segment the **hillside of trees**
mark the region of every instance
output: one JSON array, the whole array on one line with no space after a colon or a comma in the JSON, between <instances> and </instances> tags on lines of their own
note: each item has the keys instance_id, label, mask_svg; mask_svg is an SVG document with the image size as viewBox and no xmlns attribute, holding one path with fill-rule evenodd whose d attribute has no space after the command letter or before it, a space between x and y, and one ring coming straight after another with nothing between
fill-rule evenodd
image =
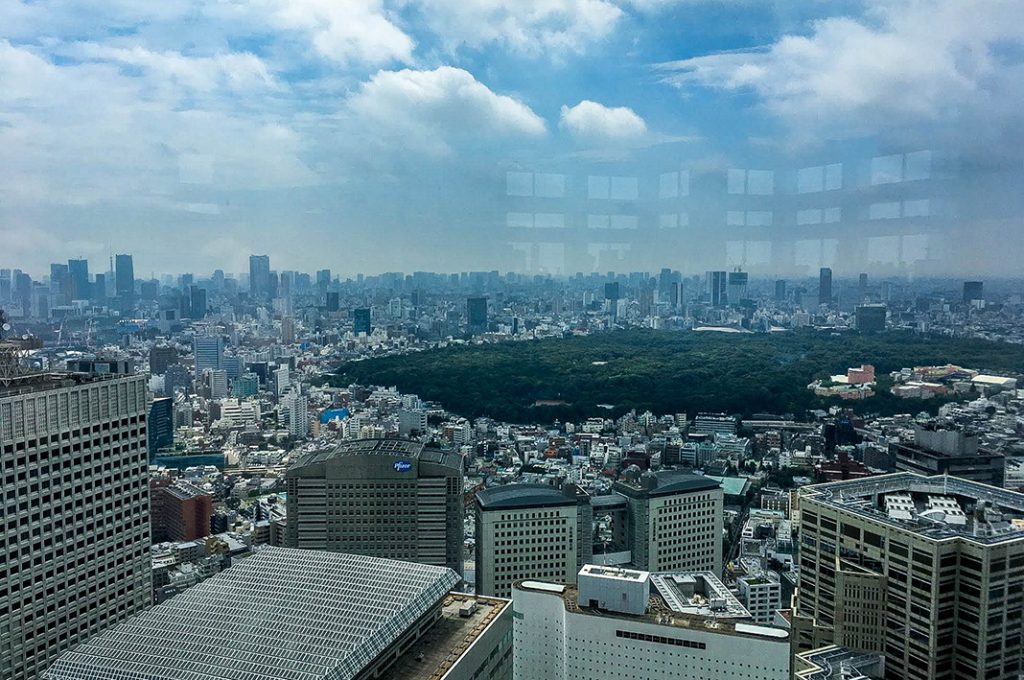
<instances>
[{"instance_id":1,"label":"hillside of trees","mask_svg":"<svg viewBox=\"0 0 1024 680\"><path fill-rule=\"evenodd\" d=\"M805 388L810 382L867 362L874 365L880 377L901 367L953 363L972 368L1013 373L1024 372L1024 346L898 333L870 335L832 334L806 330L789 333L748 335L630 330L575 337L490 345L461 346L343 364L323 381L340 387L356 383L390 386L438 402L451 411L471 418L486 416L510 422L527 423L615 415L634 409L663 413L710 411L750 416L755 413L790 413L801 419L808 410L839 402L822 400ZM943 400L901 400L884 391L863 403L844 402L862 412L885 414L937 409ZM567 402L556 406L534 406L537 401Z\"/></svg>"}]
</instances>

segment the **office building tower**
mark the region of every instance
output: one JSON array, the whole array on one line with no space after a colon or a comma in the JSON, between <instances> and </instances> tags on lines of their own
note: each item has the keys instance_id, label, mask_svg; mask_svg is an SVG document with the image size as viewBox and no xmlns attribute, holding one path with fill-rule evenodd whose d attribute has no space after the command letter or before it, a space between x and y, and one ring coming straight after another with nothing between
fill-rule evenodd
<instances>
[{"instance_id":1,"label":"office building tower","mask_svg":"<svg viewBox=\"0 0 1024 680\"><path fill-rule=\"evenodd\" d=\"M951 425L929 423L925 425L914 424L914 442L889 442L889 455L896 471L911 472L927 476L950 475L998 487L1003 487L1005 472L1005 456L997 452L980 448L980 438L978 433Z\"/></svg>"},{"instance_id":2,"label":"office building tower","mask_svg":"<svg viewBox=\"0 0 1024 680\"><path fill-rule=\"evenodd\" d=\"M326 293L326 310L330 313L338 312L340 309L340 295L338 292L330 291Z\"/></svg>"},{"instance_id":3,"label":"office building tower","mask_svg":"<svg viewBox=\"0 0 1024 680\"><path fill-rule=\"evenodd\" d=\"M273 371L271 378L271 382L274 394L279 397L285 393L291 385L290 372L289 364L285 363L277 366Z\"/></svg>"},{"instance_id":4,"label":"office building tower","mask_svg":"<svg viewBox=\"0 0 1024 680\"><path fill-rule=\"evenodd\" d=\"M281 398L279 408L283 426L288 432L290 437L297 439L305 438L308 434L309 426L308 401L306 397L294 391L290 391Z\"/></svg>"},{"instance_id":5,"label":"office building tower","mask_svg":"<svg viewBox=\"0 0 1024 680\"><path fill-rule=\"evenodd\" d=\"M646 472L635 479L625 477L613 484L613 491L626 497L628 506L626 533L626 541L631 551L631 563L639 569L654 571L710 571L720 574L722 567L722 543L724 494L719 483L709 478L673 471Z\"/></svg>"},{"instance_id":6,"label":"office building tower","mask_svg":"<svg viewBox=\"0 0 1024 680\"><path fill-rule=\"evenodd\" d=\"M205 370L218 370L222 368L225 344L223 336L217 335L198 335L193 338L194 367L197 378L201 377Z\"/></svg>"},{"instance_id":7,"label":"office building tower","mask_svg":"<svg viewBox=\"0 0 1024 680\"><path fill-rule=\"evenodd\" d=\"M281 339L283 344L289 345L295 343L295 320L291 317L284 317L281 322Z\"/></svg>"},{"instance_id":8,"label":"office building tower","mask_svg":"<svg viewBox=\"0 0 1024 680\"><path fill-rule=\"evenodd\" d=\"M174 424L173 420L174 400L169 397L154 398L149 408L147 447L150 461L154 460L160 450L172 447L174 439Z\"/></svg>"},{"instance_id":9,"label":"office building tower","mask_svg":"<svg viewBox=\"0 0 1024 680\"><path fill-rule=\"evenodd\" d=\"M12 274L11 269L0 269L0 302L7 302L11 299L12 285Z\"/></svg>"},{"instance_id":10,"label":"office building tower","mask_svg":"<svg viewBox=\"0 0 1024 680\"><path fill-rule=\"evenodd\" d=\"M738 427L738 423L736 418L722 413L697 413L691 431L695 433L714 435L720 435L725 434L732 435L736 434Z\"/></svg>"},{"instance_id":11,"label":"office building tower","mask_svg":"<svg viewBox=\"0 0 1024 680\"><path fill-rule=\"evenodd\" d=\"M88 261L84 259L73 259L68 261L68 274L70 281L70 294L72 300L88 300L92 298L89 278Z\"/></svg>"},{"instance_id":12,"label":"office building tower","mask_svg":"<svg viewBox=\"0 0 1024 680\"><path fill-rule=\"evenodd\" d=\"M646 680L673 680L680 677L696 680L788 680L790 676L790 636L787 630L756 625L728 616L728 611L706 605L694 609L686 599L686 589L693 589L696 579L685 575L661 580L652 588L653 576L645 571L587 565L579 572L577 587L532 580L517 582L513 595L513 676L518 680L538 680L642 678Z\"/></svg>"},{"instance_id":13,"label":"office building tower","mask_svg":"<svg viewBox=\"0 0 1024 680\"><path fill-rule=\"evenodd\" d=\"M1024 495L951 476L925 477L908 472L816 485L800 489L800 542L799 582L793 624L800 650L832 643L859 651L885 654L886 677L913 680L959 678L1008 680L1019 678L1022 660L1021 578L1024 571Z\"/></svg>"},{"instance_id":14,"label":"office building tower","mask_svg":"<svg viewBox=\"0 0 1024 680\"><path fill-rule=\"evenodd\" d=\"M731 305L739 305L741 301L748 298L748 273L740 271L728 272L727 279L727 299Z\"/></svg>"},{"instance_id":15,"label":"office building tower","mask_svg":"<svg viewBox=\"0 0 1024 680\"><path fill-rule=\"evenodd\" d=\"M867 299L868 279L868 275L865 273L860 273L858 280L858 297L857 299L858 303L862 303Z\"/></svg>"},{"instance_id":16,"label":"office building tower","mask_svg":"<svg viewBox=\"0 0 1024 680\"><path fill-rule=\"evenodd\" d=\"M232 395L237 398L243 398L257 394L259 390L259 377L252 373L246 373L233 381L231 388Z\"/></svg>"},{"instance_id":17,"label":"office building tower","mask_svg":"<svg viewBox=\"0 0 1024 680\"><path fill-rule=\"evenodd\" d=\"M186 394L192 394L192 377L188 370L179 364L171 364L166 370L164 374L164 381L163 394L168 397L173 397L176 391L180 389Z\"/></svg>"},{"instance_id":18,"label":"office building tower","mask_svg":"<svg viewBox=\"0 0 1024 680\"><path fill-rule=\"evenodd\" d=\"M172 346L162 345L155 345L150 349L149 356L149 362L150 374L155 375L163 375L169 366L179 362L179 356L176 348Z\"/></svg>"},{"instance_id":19,"label":"office building tower","mask_svg":"<svg viewBox=\"0 0 1024 680\"><path fill-rule=\"evenodd\" d=\"M211 531L210 523L213 512L213 499L211 495L191 482L184 480L175 480L165 485L158 485L152 490L153 504L152 522L154 541L165 541L182 542L193 541L210 535Z\"/></svg>"},{"instance_id":20,"label":"office building tower","mask_svg":"<svg viewBox=\"0 0 1024 680\"><path fill-rule=\"evenodd\" d=\"M53 299L55 305L64 305L69 304L71 296L71 283L68 265L59 263L50 265L50 293Z\"/></svg>"},{"instance_id":21,"label":"office building tower","mask_svg":"<svg viewBox=\"0 0 1024 680\"><path fill-rule=\"evenodd\" d=\"M576 484L566 483L563 489L545 484L513 484L482 490L477 493L475 513L476 593L510 598L513 582L524 579L535 579L564 584L575 583L577 571L592 560L593 516L589 494Z\"/></svg>"},{"instance_id":22,"label":"office building tower","mask_svg":"<svg viewBox=\"0 0 1024 680\"><path fill-rule=\"evenodd\" d=\"M833 300L832 285L832 269L827 267L821 267L819 275L819 305L831 305Z\"/></svg>"},{"instance_id":23,"label":"office building tower","mask_svg":"<svg viewBox=\"0 0 1024 680\"><path fill-rule=\"evenodd\" d=\"M400 440L373 439L347 442L300 457L286 473L288 523L286 540L289 547L337 551L406 560L450 568L461 574L463 533L462 459L457 453L426 448L424 444Z\"/></svg>"},{"instance_id":24,"label":"office building tower","mask_svg":"<svg viewBox=\"0 0 1024 680\"><path fill-rule=\"evenodd\" d=\"M886 305L882 304L867 304L863 305L858 305L855 309L855 324L856 330L863 332L877 332L884 331L886 327L887 309Z\"/></svg>"},{"instance_id":25,"label":"office building tower","mask_svg":"<svg viewBox=\"0 0 1024 680\"><path fill-rule=\"evenodd\" d=\"M488 302L486 297L470 297L467 301L467 320L470 327L475 329L484 330L487 328L488 320Z\"/></svg>"},{"instance_id":26,"label":"office building tower","mask_svg":"<svg viewBox=\"0 0 1024 680\"><path fill-rule=\"evenodd\" d=\"M963 284L963 304L967 305L976 300L983 300L983 281L965 281Z\"/></svg>"},{"instance_id":27,"label":"office building tower","mask_svg":"<svg viewBox=\"0 0 1024 680\"><path fill-rule=\"evenodd\" d=\"M371 318L371 308L358 308L353 310L353 319L354 325L353 330L356 335L363 334L369 335L372 331Z\"/></svg>"},{"instance_id":28,"label":"office building tower","mask_svg":"<svg viewBox=\"0 0 1024 680\"><path fill-rule=\"evenodd\" d=\"M126 254L117 254L115 260L115 288L117 297L122 298L130 298L134 296L135 281L132 255Z\"/></svg>"},{"instance_id":29,"label":"office building tower","mask_svg":"<svg viewBox=\"0 0 1024 680\"><path fill-rule=\"evenodd\" d=\"M249 278L250 294L254 297L271 297L270 266L269 256L265 255L250 255L249 262Z\"/></svg>"},{"instance_id":30,"label":"office building tower","mask_svg":"<svg viewBox=\"0 0 1024 680\"><path fill-rule=\"evenodd\" d=\"M190 319L199 320L206 318L208 312L207 305L207 291L203 288L194 285L189 288L190 304Z\"/></svg>"},{"instance_id":31,"label":"office building tower","mask_svg":"<svg viewBox=\"0 0 1024 680\"><path fill-rule=\"evenodd\" d=\"M227 397L229 392L229 383L227 373L224 369L204 369L201 376L203 395L210 399L222 399Z\"/></svg>"},{"instance_id":32,"label":"office building tower","mask_svg":"<svg viewBox=\"0 0 1024 680\"><path fill-rule=\"evenodd\" d=\"M783 608L781 583L778 575L774 572L763 572L737 577L736 584L740 601L750 613L752 619L758 624L771 625L775 619L777 610Z\"/></svg>"},{"instance_id":33,"label":"office building tower","mask_svg":"<svg viewBox=\"0 0 1024 680\"><path fill-rule=\"evenodd\" d=\"M316 272L316 284L318 289L322 291L326 290L330 285L332 281L332 274L330 269L323 269Z\"/></svg>"},{"instance_id":34,"label":"office building tower","mask_svg":"<svg viewBox=\"0 0 1024 680\"><path fill-rule=\"evenodd\" d=\"M28 374L0 383L0 474L6 503L0 522L5 541L0 582L0 676L6 680L35 680L61 653L106 628L148 607L151 603L149 502L147 473L146 380L143 375Z\"/></svg>"},{"instance_id":35,"label":"office building tower","mask_svg":"<svg viewBox=\"0 0 1024 680\"><path fill-rule=\"evenodd\" d=\"M723 271L710 271L706 273L706 289L708 297L708 302L714 307L720 307L725 305L728 301L727 276L727 272Z\"/></svg>"},{"instance_id":36,"label":"office building tower","mask_svg":"<svg viewBox=\"0 0 1024 680\"><path fill-rule=\"evenodd\" d=\"M145 678L149 680L179 680L217 677L221 680L323 680L400 678L407 680L511 679L511 609L509 601L450 592L460 578L449 569L362 556L262 546L229 568L103 634L63 656L50 670L43 680Z\"/></svg>"},{"instance_id":37,"label":"office building tower","mask_svg":"<svg viewBox=\"0 0 1024 680\"><path fill-rule=\"evenodd\" d=\"M775 281L775 300L778 302L785 302L787 297L787 285L786 281L781 279Z\"/></svg>"},{"instance_id":38,"label":"office building tower","mask_svg":"<svg viewBox=\"0 0 1024 680\"><path fill-rule=\"evenodd\" d=\"M150 280L148 281L142 281L140 285L140 297L144 300L156 300L159 294L159 282L155 280Z\"/></svg>"},{"instance_id":39,"label":"office building tower","mask_svg":"<svg viewBox=\"0 0 1024 680\"><path fill-rule=\"evenodd\" d=\"M619 282L615 281L604 283L604 299L608 301L618 301L620 298L620 287Z\"/></svg>"}]
</instances>

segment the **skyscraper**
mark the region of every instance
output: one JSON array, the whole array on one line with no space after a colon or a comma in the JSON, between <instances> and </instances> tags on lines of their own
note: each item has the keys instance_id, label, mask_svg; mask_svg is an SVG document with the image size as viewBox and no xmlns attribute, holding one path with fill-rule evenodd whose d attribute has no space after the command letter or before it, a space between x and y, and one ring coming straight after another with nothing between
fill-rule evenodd
<instances>
[{"instance_id":1,"label":"skyscraper","mask_svg":"<svg viewBox=\"0 0 1024 680\"><path fill-rule=\"evenodd\" d=\"M135 281L132 255L128 254L117 254L115 260L115 270L116 292L117 297L122 298L131 298L134 294Z\"/></svg>"},{"instance_id":2,"label":"skyscraper","mask_svg":"<svg viewBox=\"0 0 1024 680\"><path fill-rule=\"evenodd\" d=\"M965 281L963 284L963 302L965 305L969 304L972 300L983 300L983 281Z\"/></svg>"},{"instance_id":3,"label":"skyscraper","mask_svg":"<svg viewBox=\"0 0 1024 680\"><path fill-rule=\"evenodd\" d=\"M832 305L832 269L827 267L821 267L819 275L819 305Z\"/></svg>"},{"instance_id":4,"label":"skyscraper","mask_svg":"<svg viewBox=\"0 0 1024 680\"><path fill-rule=\"evenodd\" d=\"M217 370L222 368L224 353L224 338L219 335L212 335L204 336L200 335L193 338L194 363L195 374L198 379L205 369Z\"/></svg>"},{"instance_id":5,"label":"skyscraper","mask_svg":"<svg viewBox=\"0 0 1024 680\"><path fill-rule=\"evenodd\" d=\"M868 279L868 275L865 273L860 273L858 281L858 303L863 303L867 297Z\"/></svg>"},{"instance_id":6,"label":"skyscraper","mask_svg":"<svg viewBox=\"0 0 1024 680\"><path fill-rule=\"evenodd\" d=\"M913 680L948 678L1017 680L1022 662L1021 580L1024 567L1024 534L1016 528L1024 519L1024 495L951 476L924 477L909 472L803 487L800 492L800 541L799 586L793 626L801 650L827 641L861 651L885 654L886 677Z\"/></svg>"},{"instance_id":7,"label":"skyscraper","mask_svg":"<svg viewBox=\"0 0 1024 680\"><path fill-rule=\"evenodd\" d=\"M784 302L787 297L787 281L779 279L775 283L775 300L778 302Z\"/></svg>"},{"instance_id":8,"label":"skyscraper","mask_svg":"<svg viewBox=\"0 0 1024 680\"><path fill-rule=\"evenodd\" d=\"M174 400L170 397L154 398L149 408L147 447L150 461L154 460L159 450L173 446L174 430L173 416Z\"/></svg>"},{"instance_id":9,"label":"skyscraper","mask_svg":"<svg viewBox=\"0 0 1024 680\"><path fill-rule=\"evenodd\" d=\"M463 520L462 459L457 453L428 448L422 443L399 440L372 439L347 442L300 457L286 473L287 492L287 546L292 547L345 552L445 566L462 573Z\"/></svg>"},{"instance_id":10,"label":"skyscraper","mask_svg":"<svg viewBox=\"0 0 1024 680\"><path fill-rule=\"evenodd\" d=\"M150 605L150 512L147 475L146 386L144 375L34 374L0 384L0 476L6 496L6 510L0 518L0 530L6 538L0 584L0 676L6 680L35 680L62 652Z\"/></svg>"},{"instance_id":11,"label":"skyscraper","mask_svg":"<svg viewBox=\"0 0 1024 680\"><path fill-rule=\"evenodd\" d=\"M89 278L88 261L84 259L72 259L68 261L68 273L70 281L70 295L72 300L87 300L91 298L91 292Z\"/></svg>"},{"instance_id":12,"label":"skyscraper","mask_svg":"<svg viewBox=\"0 0 1024 680\"><path fill-rule=\"evenodd\" d=\"M470 297L467 301L467 316L468 324L471 328L478 329L486 329L488 322L488 318L487 297Z\"/></svg>"},{"instance_id":13,"label":"skyscraper","mask_svg":"<svg viewBox=\"0 0 1024 680\"><path fill-rule=\"evenodd\" d=\"M728 300L731 305L739 305L742 300L747 299L748 295L747 291L748 283L748 273L740 271L728 272L727 281L728 288L727 292Z\"/></svg>"},{"instance_id":14,"label":"skyscraper","mask_svg":"<svg viewBox=\"0 0 1024 680\"><path fill-rule=\"evenodd\" d=\"M271 295L270 272L270 261L268 255L250 255L249 262L249 276L250 294L254 297L268 297Z\"/></svg>"},{"instance_id":15,"label":"skyscraper","mask_svg":"<svg viewBox=\"0 0 1024 680\"><path fill-rule=\"evenodd\" d=\"M371 317L371 308L358 308L353 311L353 317L354 325L353 330L357 335L361 333L368 335L372 332Z\"/></svg>"},{"instance_id":16,"label":"skyscraper","mask_svg":"<svg viewBox=\"0 0 1024 680\"><path fill-rule=\"evenodd\" d=\"M720 307L725 305L727 301L727 272L723 271L708 271L706 274L706 288L710 304L715 307Z\"/></svg>"},{"instance_id":17,"label":"skyscraper","mask_svg":"<svg viewBox=\"0 0 1024 680\"><path fill-rule=\"evenodd\" d=\"M191 318L197 320L206 318L207 312L207 290L194 285L190 287L190 310Z\"/></svg>"}]
</instances>

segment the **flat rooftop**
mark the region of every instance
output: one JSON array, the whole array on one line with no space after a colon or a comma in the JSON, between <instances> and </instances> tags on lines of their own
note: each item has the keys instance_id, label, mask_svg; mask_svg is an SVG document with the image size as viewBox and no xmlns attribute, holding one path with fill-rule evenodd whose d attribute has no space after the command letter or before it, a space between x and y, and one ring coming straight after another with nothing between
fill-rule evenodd
<instances>
[{"instance_id":1,"label":"flat rooftop","mask_svg":"<svg viewBox=\"0 0 1024 680\"><path fill-rule=\"evenodd\" d=\"M639 615L632 615L583 606L579 604L577 587L572 585L560 586L560 590L536 587L535 583L527 581L516 583L515 588L545 593L553 597L560 597L567 611L580 614L667 626L680 629L763 639L776 639L787 644L790 636L789 631L785 629L756 625L740 620L704 615L697 615L675 611L656 590L652 589L646 613Z\"/></svg>"},{"instance_id":2,"label":"flat rooftop","mask_svg":"<svg viewBox=\"0 0 1024 680\"><path fill-rule=\"evenodd\" d=\"M651 583L657 593L669 608L675 612L697 616L725 618L750 618L751 614L728 588L711 572L680 572L678 573L657 573L651 575Z\"/></svg>"},{"instance_id":3,"label":"flat rooftop","mask_svg":"<svg viewBox=\"0 0 1024 680\"><path fill-rule=\"evenodd\" d=\"M414 644L400 658L388 671L388 676L410 680L439 680L510 604L509 600L458 593L451 593L446 597L442 607L440 619ZM471 602L476 604L475 611L468 617L460 616L460 610Z\"/></svg>"},{"instance_id":4,"label":"flat rooftop","mask_svg":"<svg viewBox=\"0 0 1024 680\"><path fill-rule=\"evenodd\" d=\"M586 496L585 492L580 491L572 496L566 495L563 490L552 485L539 483L527 483L525 484L510 484L488 488L477 492L476 499L479 506L485 510L516 509L542 507L576 506L579 492Z\"/></svg>"},{"instance_id":5,"label":"flat rooftop","mask_svg":"<svg viewBox=\"0 0 1024 680\"><path fill-rule=\"evenodd\" d=\"M658 496L707 491L720 488L720 483L709 477L671 470L663 470L655 473L651 472L644 473L637 481L622 479L615 482L614 489L630 495L645 495L654 497Z\"/></svg>"},{"instance_id":6,"label":"flat rooftop","mask_svg":"<svg viewBox=\"0 0 1024 680\"><path fill-rule=\"evenodd\" d=\"M455 453L426 447L424 443L400 439L363 439L344 442L329 448L311 452L297 459L292 467L302 467L328 461L335 458L347 456L388 456L398 458L418 459L425 462L436 463L450 467L461 469L461 457Z\"/></svg>"},{"instance_id":7,"label":"flat rooftop","mask_svg":"<svg viewBox=\"0 0 1024 680\"><path fill-rule=\"evenodd\" d=\"M59 372L36 372L19 375L8 379L0 380L0 398L13 396L47 390L72 387L99 382L136 377L142 374L102 374Z\"/></svg>"},{"instance_id":8,"label":"flat rooftop","mask_svg":"<svg viewBox=\"0 0 1024 680\"><path fill-rule=\"evenodd\" d=\"M813 485L801 489L801 497L935 540L958 538L984 544L990 544L1008 541L1024 541L1024 494L947 475L926 476L903 472L860 479Z\"/></svg>"},{"instance_id":9,"label":"flat rooftop","mask_svg":"<svg viewBox=\"0 0 1024 680\"><path fill-rule=\"evenodd\" d=\"M263 547L246 559L181 594L95 636L61 656L43 675L44 680L81 680L88 677L109 680L321 680L348 680L354 677L426 613L437 607L460 579L451 569L349 554L270 547Z\"/></svg>"}]
</instances>

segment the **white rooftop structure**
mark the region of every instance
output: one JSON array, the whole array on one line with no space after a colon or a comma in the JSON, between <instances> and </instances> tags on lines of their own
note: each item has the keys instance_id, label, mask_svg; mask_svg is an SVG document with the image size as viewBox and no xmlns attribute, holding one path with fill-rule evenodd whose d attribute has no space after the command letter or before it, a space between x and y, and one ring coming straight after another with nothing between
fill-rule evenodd
<instances>
[{"instance_id":1,"label":"white rooftop structure","mask_svg":"<svg viewBox=\"0 0 1024 680\"><path fill-rule=\"evenodd\" d=\"M243 561L161 605L152 608L92 638L60 657L43 676L47 680L348 680L356 676L424 614L437 605L460 579L451 569L364 556L306 550L265 547Z\"/></svg>"}]
</instances>

